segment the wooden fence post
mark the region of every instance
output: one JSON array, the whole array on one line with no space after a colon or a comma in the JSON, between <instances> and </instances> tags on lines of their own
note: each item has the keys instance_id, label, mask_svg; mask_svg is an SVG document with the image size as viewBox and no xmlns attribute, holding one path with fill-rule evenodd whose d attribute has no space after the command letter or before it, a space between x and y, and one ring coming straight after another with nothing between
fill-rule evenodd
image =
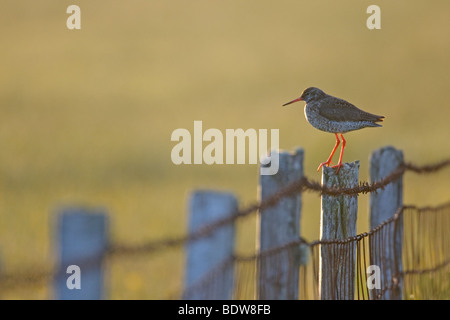
<instances>
[{"instance_id":1,"label":"wooden fence post","mask_svg":"<svg viewBox=\"0 0 450 320\"><path fill-rule=\"evenodd\" d=\"M59 271L55 279L55 293L56 299L69 300L83 299L84 300L95 300L104 298L103 287L103 275L102 260L108 246L108 223L106 214L103 210L72 207L70 208L63 208L57 218L57 234L58 252L60 263Z\"/></svg>"},{"instance_id":2,"label":"wooden fence post","mask_svg":"<svg viewBox=\"0 0 450 320\"><path fill-rule=\"evenodd\" d=\"M387 242L378 254L372 253L371 258L371 264L379 266L381 271L381 284L382 288L392 286L392 280L397 281L397 286L392 290L386 291L381 297L384 299L402 299L402 287L401 278L392 279L402 270L402 250L403 228L403 221L402 216L397 221L394 228L390 228L384 233L391 233L384 236L389 237L392 241L384 240ZM403 205L403 177L389 184L383 189L370 194L370 228L372 229L376 227L393 216L397 209ZM370 161L370 178L372 182L378 181L389 175L401 165L404 161L402 151L389 146L377 150L372 153ZM379 290L373 289L371 293L373 298L375 298ZM372 242L377 239L371 238Z\"/></svg>"},{"instance_id":3,"label":"wooden fence post","mask_svg":"<svg viewBox=\"0 0 450 320\"><path fill-rule=\"evenodd\" d=\"M259 261L258 299L298 299L300 252L299 247L292 247L276 253L261 257ZM300 224L301 196L299 192L288 197L282 198L276 205L261 211L259 215L259 229L258 240L260 252L282 246L300 238ZM272 150L271 159L275 159L279 155L279 165L278 172L273 175L260 175L259 201L263 201L284 187L297 180L303 176L303 160L304 154L303 149L297 149L294 153L284 152L278 153Z\"/></svg>"},{"instance_id":4,"label":"wooden fence post","mask_svg":"<svg viewBox=\"0 0 450 320\"><path fill-rule=\"evenodd\" d=\"M344 243L339 243L334 239L345 239L356 235L357 205L357 195L346 195L332 196L323 194L321 204L321 219L320 240L331 240L331 243L321 244L320 249L319 280L320 296L322 300L350 300L354 299L355 277L355 264L356 244L352 241ZM328 167L323 167L322 181L322 185L328 187L353 187L358 186L359 166L359 160L351 163L344 163L337 176L334 168Z\"/></svg>"},{"instance_id":5,"label":"wooden fence post","mask_svg":"<svg viewBox=\"0 0 450 320\"><path fill-rule=\"evenodd\" d=\"M233 292L234 266L233 259L235 240L235 223L233 222L218 228L208 235L192 241L187 246L187 255L184 299L231 299ZM194 233L204 227L219 220L224 219L236 212L238 208L238 203L236 198L232 194L228 193L208 191L196 191L191 195L189 207L190 216L189 219L189 233Z\"/></svg>"}]
</instances>

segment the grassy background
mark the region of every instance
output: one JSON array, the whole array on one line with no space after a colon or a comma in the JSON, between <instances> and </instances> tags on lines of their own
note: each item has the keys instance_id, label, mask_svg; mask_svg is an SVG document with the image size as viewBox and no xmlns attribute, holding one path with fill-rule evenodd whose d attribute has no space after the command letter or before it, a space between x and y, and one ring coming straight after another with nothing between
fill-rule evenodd
<instances>
[{"instance_id":1,"label":"grassy background","mask_svg":"<svg viewBox=\"0 0 450 320\"><path fill-rule=\"evenodd\" d=\"M382 30L366 29L366 8L374 1L236 1L111 1L105 2L78 0L82 15L82 30L71 31L66 28L66 9L73 1L21 1L3 0L0 5L0 269L10 272L32 268L47 268L55 262L53 242L55 213L62 205L73 204L107 207L111 215L111 234L113 243L136 243L186 233L186 205L189 194L195 187L234 191L243 207L256 199L257 167L253 165L193 165L175 166L170 159L172 130L184 127L193 132L193 120L202 120L204 131L208 128L276 128L280 130L280 148L292 150L298 146L305 148L305 175L320 181L317 165L326 159L334 143L334 136L315 130L305 120L301 103L282 109L281 104L296 98L307 86L316 86L333 95L341 97L370 112L387 116L383 128L364 130L348 134L345 161L361 160L360 180L368 180L368 156L375 149L388 144L403 149L406 160L421 164L438 161L450 155L450 137L448 93L450 82L449 1L376 1L381 8ZM115 261L109 267L108 298L165 298L178 293L182 285L184 257L180 248L159 254ZM448 201L450 175L448 171L422 178L409 173L405 178L405 203L422 205ZM304 195L301 230L306 239L318 238L320 198L308 193ZM52 298L51 286L20 287L0 294L2 298ZM250 218L239 224L238 251L251 252L254 247L254 219ZM360 196L359 232L367 231L367 196Z\"/></svg>"}]
</instances>

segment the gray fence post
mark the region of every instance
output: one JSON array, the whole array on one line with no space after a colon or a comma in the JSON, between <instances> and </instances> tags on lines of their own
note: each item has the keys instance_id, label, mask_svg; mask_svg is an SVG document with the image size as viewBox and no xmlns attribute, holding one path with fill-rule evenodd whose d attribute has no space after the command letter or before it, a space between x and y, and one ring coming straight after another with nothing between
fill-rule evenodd
<instances>
[{"instance_id":1,"label":"gray fence post","mask_svg":"<svg viewBox=\"0 0 450 320\"><path fill-rule=\"evenodd\" d=\"M353 241L344 243L340 243L334 239L345 239L356 235L357 205L357 195L344 195L334 196L323 194L321 204L321 219L320 240L330 240L330 243L320 245L319 280L320 296L322 300L332 300L341 299L350 300L354 299L355 277L355 265L356 245ZM334 168L328 167L323 167L322 181L322 185L328 187L334 187L345 188L358 186L359 166L359 160L351 163L344 163L337 176Z\"/></svg>"},{"instance_id":2,"label":"gray fence post","mask_svg":"<svg viewBox=\"0 0 450 320\"><path fill-rule=\"evenodd\" d=\"M292 247L260 258L258 268L259 272L258 287L258 299L298 299L300 251L298 247ZM300 235L300 224L301 196L299 192L288 197L283 198L274 206L261 211L259 217L259 252L279 247L299 239ZM294 153L284 152L279 153L272 151L271 158L279 156L279 171L274 175L260 175L260 191L259 200L263 201L284 187L297 180L303 176L303 160L304 154L303 149L297 149Z\"/></svg>"},{"instance_id":3,"label":"gray fence post","mask_svg":"<svg viewBox=\"0 0 450 320\"><path fill-rule=\"evenodd\" d=\"M233 292L234 266L233 259L235 240L235 221L220 227L208 235L192 241L187 246L187 255L184 299L231 299ZM206 226L210 224L229 217L238 210L238 203L236 198L232 194L228 193L208 191L196 191L191 195L189 207L190 216L189 219L189 233L194 233Z\"/></svg>"},{"instance_id":4,"label":"gray fence post","mask_svg":"<svg viewBox=\"0 0 450 320\"><path fill-rule=\"evenodd\" d=\"M391 227L385 231L385 240L387 243L381 248L382 252L373 252L371 255L371 264L379 266L381 273L381 289L389 287L393 284L392 280L397 282L394 288L383 293L381 299L402 299L402 287L401 278L396 276L402 269L402 250L403 228L403 220L401 216L395 224L395 228ZM370 228L372 229L376 227L393 216L396 211L403 205L403 177L389 184L383 189L370 194ZM372 182L378 181L389 175L401 165L404 161L403 152L392 147L388 146L377 150L372 153L370 160L370 178ZM371 293L371 298L376 298L380 290L373 289ZM370 241L377 241L376 237L371 237ZM387 240L388 238L392 241Z\"/></svg>"},{"instance_id":5,"label":"gray fence post","mask_svg":"<svg viewBox=\"0 0 450 320\"><path fill-rule=\"evenodd\" d=\"M101 210L94 209L76 208L63 208L57 218L57 237L59 261L60 260L59 271L55 279L55 295L56 299L69 300L81 299L85 300L104 299L103 284L103 277L102 260L108 246L107 214Z\"/></svg>"}]
</instances>

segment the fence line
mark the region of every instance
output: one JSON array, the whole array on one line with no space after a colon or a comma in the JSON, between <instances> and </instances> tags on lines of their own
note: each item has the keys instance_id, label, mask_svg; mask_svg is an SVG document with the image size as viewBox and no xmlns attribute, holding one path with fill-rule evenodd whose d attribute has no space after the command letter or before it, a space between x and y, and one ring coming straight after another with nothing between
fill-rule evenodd
<instances>
[{"instance_id":1,"label":"fence line","mask_svg":"<svg viewBox=\"0 0 450 320\"><path fill-rule=\"evenodd\" d=\"M86 256L80 260L73 262L84 267L98 267L100 261L107 257L116 256L153 253L164 248L169 248L191 243L204 237L210 236L216 230L250 214L257 211L261 212L275 206L287 197L307 191L317 192L323 195L337 196L342 195L356 195L368 193L376 193L401 177L407 171L426 174L436 172L450 165L450 158L435 164L420 166L403 162L388 175L381 179L371 183L363 182L358 185L346 187L326 186L302 176L259 201L241 210L231 210L226 217L206 224L182 236L150 241L140 245L132 245L114 244L105 248L99 255ZM310 251L310 260L312 264L313 277L309 281L314 283L318 278L319 261L318 259L320 247L329 246L335 258L337 250L353 247L356 252L357 267L356 271L357 283L362 282L367 276L362 270L362 266L366 267L368 263L366 251L371 256L375 249L365 238L372 238L381 243L383 239L380 235L380 230L384 232L383 237L388 237L392 232L387 232L387 226L391 226L405 210L414 208L420 212L428 209L432 211L449 209L449 203L435 208L416 208L412 206L400 206L401 213L396 214L391 218L368 232L345 239L322 239L308 243L301 238L262 251L255 255L246 257L231 255L223 265L225 269L229 269L229 262L254 263L262 258L271 256L295 247L299 250L290 250L288 257L289 261L297 261L292 265L298 265L300 269L300 278L305 278L308 270L305 266L305 252ZM388 292L399 287L399 280L409 280L404 284L411 286L411 280L414 276L437 272L448 267L448 260L432 266L425 266L420 265L393 275L389 282L383 283L383 287L375 293L370 293L356 287L357 298L382 298ZM0 287L3 288L36 284L57 278L63 274L62 266L53 270L16 272L9 274L0 274ZM196 286L199 288L204 286L195 281L188 287L186 292ZM313 293L308 293L307 295L317 297L318 293L316 287L312 286ZM305 297L308 286L303 286L300 295ZM213 279L214 272L210 271L207 279ZM439 250L445 247L449 251L448 244L443 243ZM203 278L198 282L209 282ZM258 267L253 266L254 273ZM236 270L243 266L235 266ZM413 249L405 253L410 254ZM388 242L393 242L389 237ZM239 290L235 295L240 295ZM306 246L310 250L305 250ZM71 261L66 261L66 265Z\"/></svg>"},{"instance_id":2,"label":"fence line","mask_svg":"<svg viewBox=\"0 0 450 320\"><path fill-rule=\"evenodd\" d=\"M450 254L449 250L440 252L440 256L435 258L435 264L426 268L422 268L416 264L406 263L406 268L398 273L383 281L378 289L369 290L366 285L368 279L367 268L374 257L383 254L383 246L394 246L395 232L389 232L394 230L395 224L404 217L406 211L405 227L406 231L413 231L410 223L419 217L423 212L427 213L428 221L438 221L434 215L440 215L440 221L442 226L448 227L450 220L450 202L433 207L419 207L411 205L406 205L399 208L393 216L370 231L342 239L326 239L309 242L302 238L264 251L249 255L233 255L213 269L197 283L184 290L191 291L196 290L203 291L207 282L209 287L220 278L225 265L234 265L238 271L235 284L241 282L239 286L245 286L247 281L255 277L256 270L255 266L262 259L284 252L292 252L291 248L299 248L305 252L309 252L308 262L301 263L299 267L301 276L300 297L304 299L319 299L319 264L320 248L324 246L335 252L329 255L336 258L336 252L345 252L344 248L352 248L355 244L356 276L356 299L361 300L386 298L387 293L392 292L400 286L400 280L406 277L419 276L434 272L443 271L450 266ZM425 252L435 252L437 247L450 244L450 234L430 233L426 237L438 238L438 241L428 241L431 239L421 238L422 241L427 240L429 246L419 246L410 239L409 232L404 235L405 251L410 251L414 250L415 256L421 255ZM241 299L255 298L257 289L256 284L250 289L235 288L235 299ZM419 283L423 289L424 285L419 278L410 280L406 292L407 298L419 298L413 294L413 283ZM337 275L335 281L340 282L340 287L345 287L345 282L349 278L345 275ZM252 271L242 275L243 264L253 264ZM307 274L311 274L311 280L306 282ZM408 262L409 257L404 257L406 262ZM425 225L422 229L427 230Z\"/></svg>"},{"instance_id":3,"label":"fence line","mask_svg":"<svg viewBox=\"0 0 450 320\"><path fill-rule=\"evenodd\" d=\"M445 203L434 207L419 207L411 205L402 206L391 218L383 222L378 226L371 230L345 239L330 239L318 240L309 242L302 238L285 244L281 246L273 248L250 255L233 255L226 261L209 272L207 276L201 279L186 290L189 291L204 289L205 284L213 279L227 266L233 262L244 263L255 261L264 257L270 256L290 248L304 248L305 245L311 253L312 267L315 270L314 277L316 285L318 282L317 266L318 257L313 251L323 245L343 245L357 241L358 246L357 251L359 257L364 257L358 259L358 265L357 282L363 282L367 281L366 273L362 271L366 269L367 255L366 253L367 247L365 239L376 234L381 230L395 221L403 214L405 210L414 210L418 212L437 212L450 209L450 203ZM29 285L38 282L52 279L53 273L49 271L41 273L20 273L13 275L3 275L2 280L3 287L7 287L8 283L17 286ZM403 271L402 276L418 275L426 273L435 272L450 265L450 257L436 266L423 269L410 269ZM76 261L85 268L88 268L97 262L95 258L91 262L87 261ZM356 295L358 299L368 298L368 294L360 288ZM392 285L383 287L377 296L381 297L383 292L393 287ZM442 241L448 245L449 239ZM441 226L448 226L448 223L442 223ZM308 296L308 294L303 293L302 296ZM305 285L303 291L307 290ZM317 297L317 292L313 295ZM446 217L449 220L450 215ZM60 274L59 271L54 274ZM364 268L360 269L363 264ZM444 251L449 253L449 250ZM301 270L300 272L306 272Z\"/></svg>"},{"instance_id":4,"label":"fence line","mask_svg":"<svg viewBox=\"0 0 450 320\"><path fill-rule=\"evenodd\" d=\"M114 245L110 250L112 254L130 254L151 253L165 248L176 247L209 235L216 230L221 227L242 218L246 217L255 212L264 210L275 205L282 199L298 192L311 191L322 194L333 195L355 195L376 192L400 177L407 171L422 174L434 173L450 165L450 158L435 164L421 166L410 163L403 163L389 175L379 181L371 183L365 182L360 182L359 186L340 188L323 186L319 183L311 180L304 176L281 189L262 201L256 202L243 209L237 210L227 217L205 226L192 233L181 236L151 241L140 245Z\"/></svg>"},{"instance_id":5,"label":"fence line","mask_svg":"<svg viewBox=\"0 0 450 320\"><path fill-rule=\"evenodd\" d=\"M406 263L406 268L381 283L378 289L369 290L366 285L368 279L367 268L374 256L383 255L382 247L394 245L395 233L391 233L396 223L406 215L406 221L415 221L422 212L426 211L430 221L437 221L433 214L446 213L440 215L439 220L446 228L450 219L450 202L434 207L420 207L409 205L403 206L389 219L370 231L343 239L327 239L308 242L301 238L281 246L250 255L233 255L223 263L229 265L235 264L237 272L237 279L235 279L235 285L240 282L239 287L235 288L235 299L242 299L254 298L256 291L256 284L250 289L245 287L249 280L255 277L256 270L255 266L263 258L276 255L283 252L292 252L291 248L301 248L309 253L308 263L300 263L300 277L302 285L300 287L300 298L307 299L319 299L319 259L321 247L328 247L332 257L336 258L336 251L345 252L344 248L352 248L355 244L356 275L355 298L361 300L386 298L387 293L391 293L400 286L400 279L416 276L415 280L411 279L407 282L408 286L405 294L407 298L421 298L417 294L417 288L414 296L414 287L424 288L425 286L420 277L427 273L443 271L450 266L450 251L442 251L440 256L436 258L432 267L422 268ZM209 282L208 288L216 280L221 278L222 265L219 265L204 278L193 286L185 290L203 290L205 282ZM436 250L436 246L432 247L423 246L419 247L405 239L405 251L415 250L415 256ZM441 238L439 233L439 241L428 241L429 245L441 245L450 243L450 235L446 234ZM348 278L347 274L338 275L334 281L340 283L340 287L344 287ZM244 273L243 269L250 268L244 264L251 265L252 271ZM408 223L404 228L408 231L413 231ZM431 233L427 237L437 237ZM427 239L422 237L422 241ZM418 287L414 283L419 283Z\"/></svg>"}]
</instances>

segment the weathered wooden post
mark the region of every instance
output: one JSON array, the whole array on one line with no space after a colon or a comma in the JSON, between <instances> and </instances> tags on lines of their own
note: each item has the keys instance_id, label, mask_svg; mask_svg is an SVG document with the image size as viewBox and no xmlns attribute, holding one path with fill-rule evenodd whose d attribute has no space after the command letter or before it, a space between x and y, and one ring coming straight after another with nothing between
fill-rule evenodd
<instances>
[{"instance_id":1,"label":"weathered wooden post","mask_svg":"<svg viewBox=\"0 0 450 320\"><path fill-rule=\"evenodd\" d=\"M394 299L402 299L402 288L401 277L396 276L402 271L402 250L403 228L403 220L401 215L394 225L385 232L385 237L393 240L381 239L387 243L380 248L381 252L371 255L371 264L376 265L381 269L381 289L394 285L393 289L385 292L378 298L378 294L382 291L375 289L369 290L371 298ZM393 216L396 211L403 205L403 176L402 176L382 189L370 194L370 230L376 227ZM372 153L370 160L370 178L372 182L379 181L389 175L401 165L404 160L402 151L390 146L387 146ZM370 244L373 247L378 244ZM373 242L374 238L369 238Z\"/></svg>"},{"instance_id":2,"label":"weathered wooden post","mask_svg":"<svg viewBox=\"0 0 450 320\"><path fill-rule=\"evenodd\" d=\"M231 299L233 294L234 264L232 260L235 242L235 224L233 220L232 222L220 227L207 235L188 243L187 248L187 255L184 299ZM237 211L238 207L237 199L230 193L207 191L196 191L191 196L189 207L190 216L189 219L189 234L194 233L208 225L228 217Z\"/></svg>"},{"instance_id":3,"label":"weathered wooden post","mask_svg":"<svg viewBox=\"0 0 450 320\"><path fill-rule=\"evenodd\" d=\"M320 296L322 300L335 300L340 299L350 300L354 299L355 277L355 265L356 243L352 241L344 242L337 241L356 236L357 204L357 195L342 195L334 196L323 194L321 204L321 218L320 241L330 241L320 246L319 280ZM344 163L337 175L335 173L335 169L328 167L323 167L322 181L322 185L328 187L349 188L358 186L359 168L359 160L351 163Z\"/></svg>"},{"instance_id":4,"label":"weathered wooden post","mask_svg":"<svg viewBox=\"0 0 450 320\"><path fill-rule=\"evenodd\" d=\"M258 284L258 299L298 299L299 275L299 267L301 251L298 247L291 247L276 253L261 257L258 264L259 275ZM258 236L259 250L261 252L298 240L300 236L300 224L301 196L299 192L288 197L282 198L276 205L261 211L259 215L259 232ZM298 149L293 153L272 151L271 156L272 161L278 157L279 165L278 173L271 175L260 175L259 201L263 201L291 183L303 177L303 149Z\"/></svg>"},{"instance_id":5,"label":"weathered wooden post","mask_svg":"<svg viewBox=\"0 0 450 320\"><path fill-rule=\"evenodd\" d=\"M91 209L72 207L70 208L63 208L57 218L57 232L58 254L60 262L59 271L55 279L55 295L56 299L69 300L81 299L85 300L104 299L103 286L103 279L104 273L102 265L104 255L108 246L108 221L106 212L101 209Z\"/></svg>"}]
</instances>

